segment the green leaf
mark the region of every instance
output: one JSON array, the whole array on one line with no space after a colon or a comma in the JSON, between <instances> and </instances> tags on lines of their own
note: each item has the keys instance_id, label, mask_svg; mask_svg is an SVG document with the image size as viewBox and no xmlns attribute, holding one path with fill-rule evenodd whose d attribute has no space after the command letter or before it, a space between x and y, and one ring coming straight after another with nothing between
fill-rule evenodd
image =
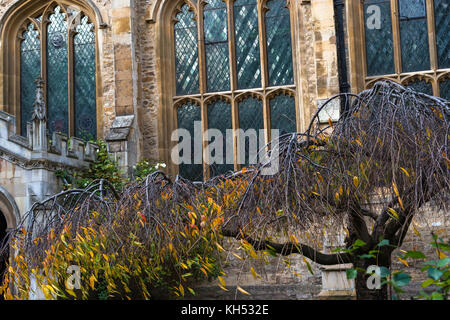
<instances>
[{"instance_id":1,"label":"green leaf","mask_svg":"<svg viewBox=\"0 0 450 320\"><path fill-rule=\"evenodd\" d=\"M377 246L380 247L384 246L389 245L389 240L385 239L379 242Z\"/></svg>"},{"instance_id":2,"label":"green leaf","mask_svg":"<svg viewBox=\"0 0 450 320\"><path fill-rule=\"evenodd\" d=\"M358 248L365 246L366 244L365 242L359 239L358 239L354 242L353 246L355 249Z\"/></svg>"},{"instance_id":3,"label":"green leaf","mask_svg":"<svg viewBox=\"0 0 450 320\"><path fill-rule=\"evenodd\" d=\"M362 259L367 259L376 258L374 255L370 254L365 254L358 256Z\"/></svg>"},{"instance_id":4,"label":"green leaf","mask_svg":"<svg viewBox=\"0 0 450 320\"><path fill-rule=\"evenodd\" d=\"M444 300L443 296L442 294L437 292L433 292L431 296L431 300Z\"/></svg>"},{"instance_id":5,"label":"green leaf","mask_svg":"<svg viewBox=\"0 0 450 320\"><path fill-rule=\"evenodd\" d=\"M417 259L424 259L426 258L425 254L419 251L409 251L405 254L404 259L408 258Z\"/></svg>"},{"instance_id":6,"label":"green leaf","mask_svg":"<svg viewBox=\"0 0 450 320\"><path fill-rule=\"evenodd\" d=\"M450 262L450 258L448 257L441 259L437 261L436 266L439 267L443 267L449 264Z\"/></svg>"},{"instance_id":7,"label":"green leaf","mask_svg":"<svg viewBox=\"0 0 450 320\"><path fill-rule=\"evenodd\" d=\"M381 278L385 278L389 276L390 274L390 270L387 268L383 266L381 266L380 269L380 276Z\"/></svg>"},{"instance_id":8,"label":"green leaf","mask_svg":"<svg viewBox=\"0 0 450 320\"><path fill-rule=\"evenodd\" d=\"M428 279L426 280L421 284L422 288L425 288L434 283L434 280L432 279Z\"/></svg>"},{"instance_id":9,"label":"green leaf","mask_svg":"<svg viewBox=\"0 0 450 320\"><path fill-rule=\"evenodd\" d=\"M411 280L411 276L409 274L405 273L401 272L403 273L398 273L394 275L393 280L394 280L396 285L400 287L409 284Z\"/></svg>"},{"instance_id":10,"label":"green leaf","mask_svg":"<svg viewBox=\"0 0 450 320\"><path fill-rule=\"evenodd\" d=\"M357 270L356 270L352 268L350 269L346 269L346 273L347 279L355 279L357 275Z\"/></svg>"},{"instance_id":11,"label":"green leaf","mask_svg":"<svg viewBox=\"0 0 450 320\"><path fill-rule=\"evenodd\" d=\"M436 268L429 268L428 271L428 276L433 279L438 281L443 274L443 272Z\"/></svg>"}]
</instances>

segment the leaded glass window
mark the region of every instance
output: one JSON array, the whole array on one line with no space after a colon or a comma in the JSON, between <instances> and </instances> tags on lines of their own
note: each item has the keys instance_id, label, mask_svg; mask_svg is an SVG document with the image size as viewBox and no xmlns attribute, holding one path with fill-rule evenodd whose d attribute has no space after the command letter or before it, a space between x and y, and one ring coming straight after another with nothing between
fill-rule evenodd
<instances>
[{"instance_id":1,"label":"leaded glass window","mask_svg":"<svg viewBox=\"0 0 450 320\"><path fill-rule=\"evenodd\" d=\"M227 130L233 129L232 120L231 104L222 100L218 100L207 106L208 128L219 130L221 134L225 139L223 139L218 143L222 145L222 157L220 157L216 154L215 150L211 150L211 156L220 160L218 161L210 161L210 172L211 176L216 176L234 170L234 165L226 162L226 157L233 159L232 137L227 136ZM211 136L208 142L214 142ZM231 146L230 143L230 138L231 140Z\"/></svg>"},{"instance_id":2,"label":"leaded glass window","mask_svg":"<svg viewBox=\"0 0 450 320\"><path fill-rule=\"evenodd\" d=\"M440 89L440 79L449 77L450 69L450 22L450 0L364 0L351 6L358 6L364 21L360 21L364 38L362 51L365 55L365 68L362 68L365 86L367 88L377 81L387 78L427 94L445 96L445 90ZM359 59L358 50L352 50L354 59ZM359 80L353 79L357 85L359 90L363 90L359 86ZM360 78L360 74L354 74L353 78ZM358 45L354 40L353 43L357 49Z\"/></svg>"},{"instance_id":3,"label":"leaded glass window","mask_svg":"<svg viewBox=\"0 0 450 320\"><path fill-rule=\"evenodd\" d=\"M180 164L179 169L179 174L183 177L194 181L203 180L203 167L201 162L197 163L198 162L195 156L198 152L195 148L199 148L195 144L199 137L198 136L199 132L196 132L195 127L196 122L201 124L201 111L199 106L191 103L187 103L178 108L177 114L178 124L178 128L187 130L189 132L190 138L189 144L190 148L180 150L180 157L188 157L190 161ZM183 139L188 137L184 137L179 140L181 144ZM185 152L190 153L186 156Z\"/></svg>"},{"instance_id":4,"label":"leaded glass window","mask_svg":"<svg viewBox=\"0 0 450 320\"><path fill-rule=\"evenodd\" d=\"M393 74L395 71L394 64L393 41L391 14L391 7L390 0L373 0L364 2L365 31L366 43L366 51L367 73L370 76L384 74ZM380 21L376 21L380 17Z\"/></svg>"},{"instance_id":5,"label":"leaded glass window","mask_svg":"<svg viewBox=\"0 0 450 320\"><path fill-rule=\"evenodd\" d=\"M272 86L277 86L291 84L294 82L293 73L291 39L290 16L289 10L286 6L286 0L271 0L267 2L268 11L266 12L265 19L267 43L267 54L269 77L269 84Z\"/></svg>"},{"instance_id":6,"label":"leaded glass window","mask_svg":"<svg viewBox=\"0 0 450 320\"><path fill-rule=\"evenodd\" d=\"M68 38L67 17L66 13L62 12L59 5L49 17L50 22L47 28L47 92L47 102L49 125L49 129L50 133L57 132L68 133L68 45Z\"/></svg>"},{"instance_id":7,"label":"leaded glass window","mask_svg":"<svg viewBox=\"0 0 450 320\"><path fill-rule=\"evenodd\" d=\"M254 97L249 97L239 103L239 128L246 132L245 139L241 140L244 145L241 145L240 157L239 161L247 166L249 165L256 164L258 160L258 154L261 147L263 147L259 142L264 139L261 135L261 132L264 128L264 123L262 102Z\"/></svg>"},{"instance_id":8,"label":"leaded glass window","mask_svg":"<svg viewBox=\"0 0 450 320\"><path fill-rule=\"evenodd\" d=\"M96 137L97 128L96 117L96 86L95 41L94 25L90 23L87 16L84 16L81 21L81 24L76 27L77 34L74 37L74 80L75 134L79 137L83 137L87 139Z\"/></svg>"},{"instance_id":9,"label":"leaded glass window","mask_svg":"<svg viewBox=\"0 0 450 320\"><path fill-rule=\"evenodd\" d=\"M175 67L173 71L175 80L170 90L173 94L173 101L178 118L177 127L193 130L190 126L194 119L201 122L203 163L183 163L177 168L180 175L191 180L197 180L223 174L231 170L255 164L255 153L264 147L266 137L270 138L271 125L285 132L297 131L295 95L296 89L294 78L291 26L291 11L292 2L285 0L198 0L195 7L191 1L181 2L174 10L174 19L173 32ZM211 129L222 134L223 153L210 147L216 139L206 133ZM256 152L249 143L251 139L257 141ZM208 158L213 158L216 162L204 161ZM224 156L222 162L216 154ZM269 131L262 134L261 129ZM252 129L255 136L251 136Z\"/></svg>"},{"instance_id":10,"label":"leaded glass window","mask_svg":"<svg viewBox=\"0 0 450 320\"><path fill-rule=\"evenodd\" d=\"M180 12L176 17L177 22L174 27L175 39L176 74L177 95L184 95L198 93L199 89L198 55L198 47L197 24L195 20L194 13L189 10L189 5L183 5Z\"/></svg>"},{"instance_id":11,"label":"leaded glass window","mask_svg":"<svg viewBox=\"0 0 450 320\"><path fill-rule=\"evenodd\" d=\"M26 29L22 34L20 40L20 122L21 134L25 136L27 123L31 120L31 116L35 95L35 80L40 77L44 79L46 84L46 91L45 95L47 108L48 127L49 133L58 132L86 139L95 139L97 135L96 104L97 97L96 86L96 39L94 24L86 14L82 12L69 11L64 5L55 4L44 8L34 16L28 17L25 23Z\"/></svg>"},{"instance_id":12,"label":"leaded glass window","mask_svg":"<svg viewBox=\"0 0 450 320\"><path fill-rule=\"evenodd\" d=\"M423 80L417 80L407 85L409 87L418 92L424 93L429 95L433 95L433 91L432 84Z\"/></svg>"},{"instance_id":13,"label":"leaded glass window","mask_svg":"<svg viewBox=\"0 0 450 320\"><path fill-rule=\"evenodd\" d=\"M270 100L271 125L271 129L278 129L280 135L297 131L296 130L296 122L295 103L295 98L285 94L281 94L276 96Z\"/></svg>"},{"instance_id":14,"label":"leaded glass window","mask_svg":"<svg viewBox=\"0 0 450 320\"><path fill-rule=\"evenodd\" d=\"M399 0L400 28L400 33L402 57L402 71L405 72L421 71L430 69L430 65L428 41L427 16L425 4L425 0Z\"/></svg>"},{"instance_id":15,"label":"leaded glass window","mask_svg":"<svg viewBox=\"0 0 450 320\"><path fill-rule=\"evenodd\" d=\"M261 86L260 57L257 2L256 0L235 0L234 5L235 39L237 72L238 80L237 79L239 89L257 88Z\"/></svg>"},{"instance_id":16,"label":"leaded glass window","mask_svg":"<svg viewBox=\"0 0 450 320\"><path fill-rule=\"evenodd\" d=\"M440 69L446 68L450 68L450 43L449 39L450 31L450 0L434 0L435 12L435 17L436 39L437 44L438 64Z\"/></svg>"},{"instance_id":17,"label":"leaded glass window","mask_svg":"<svg viewBox=\"0 0 450 320\"><path fill-rule=\"evenodd\" d=\"M441 97L446 99L450 101L450 78L448 78L440 82L440 95Z\"/></svg>"},{"instance_id":18,"label":"leaded glass window","mask_svg":"<svg viewBox=\"0 0 450 320\"><path fill-rule=\"evenodd\" d=\"M23 34L23 39L20 45L20 56L21 62L20 66L21 104L21 131L23 135L25 135L27 122L31 121L31 118L35 96L36 83L32 79L37 79L41 73L41 55L40 51L41 45L39 37L39 32L33 23L27 25L27 29Z\"/></svg>"},{"instance_id":19,"label":"leaded glass window","mask_svg":"<svg viewBox=\"0 0 450 320\"><path fill-rule=\"evenodd\" d=\"M204 9L204 38L206 58L207 90L210 92L226 91L230 89L229 53L228 44L228 35L227 12L226 4L221 0L209 0Z\"/></svg>"}]
</instances>

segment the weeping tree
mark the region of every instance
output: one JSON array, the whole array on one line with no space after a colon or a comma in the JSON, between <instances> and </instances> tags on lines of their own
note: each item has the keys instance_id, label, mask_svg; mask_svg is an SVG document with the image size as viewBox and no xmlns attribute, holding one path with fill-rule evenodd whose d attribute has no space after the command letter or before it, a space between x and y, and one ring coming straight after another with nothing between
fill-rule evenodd
<instances>
[{"instance_id":1,"label":"weeping tree","mask_svg":"<svg viewBox=\"0 0 450 320\"><path fill-rule=\"evenodd\" d=\"M132 183L119 192L105 180L97 181L85 190L68 190L33 206L17 229L10 232L7 243L17 251L3 289L13 284L20 293L15 297L28 296L31 274L38 278L43 289L62 297L88 298L101 284L107 296L133 298L130 287L142 293L141 298L149 298L163 281L174 295L183 296L199 279L216 277L223 288L223 255L225 238L236 238L249 259L259 259L261 253L283 256L299 254L321 265L352 263L357 270L364 270L371 265L390 268L392 251L401 246L414 219L423 218L425 206L447 218L449 189L449 169L448 146L450 109L447 101L416 92L389 81L382 81L358 95L344 94L331 98L322 108L338 98L345 106L345 111L338 122L324 125L319 122L319 110L304 133L285 134L265 147L271 156L257 166L213 178L203 182L192 182L178 176L173 180L160 171L151 174L144 181ZM81 294L67 291L59 277L69 264L86 265L83 275L86 285ZM370 291L366 284L368 273L361 271L356 275L356 290L358 299L388 299L387 286ZM332 252L324 251L324 237L340 229L346 235L344 247ZM278 163L278 170L268 174L266 169Z\"/></svg>"}]
</instances>

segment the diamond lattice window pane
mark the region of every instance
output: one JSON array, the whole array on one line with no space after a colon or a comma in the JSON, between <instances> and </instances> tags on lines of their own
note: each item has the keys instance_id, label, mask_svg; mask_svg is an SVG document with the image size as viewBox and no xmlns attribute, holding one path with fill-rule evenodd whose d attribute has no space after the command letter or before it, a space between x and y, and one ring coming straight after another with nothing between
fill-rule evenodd
<instances>
[{"instance_id":1,"label":"diamond lattice window pane","mask_svg":"<svg viewBox=\"0 0 450 320\"><path fill-rule=\"evenodd\" d=\"M392 25L390 0L371 0L364 2L365 34L366 52L367 74L369 76L388 74L392 74L395 72L394 61Z\"/></svg>"},{"instance_id":2,"label":"diamond lattice window pane","mask_svg":"<svg viewBox=\"0 0 450 320\"><path fill-rule=\"evenodd\" d=\"M408 84L407 86L414 90L418 92L424 93L429 95L433 95L433 89L432 84L427 82L423 80L417 80L413 82Z\"/></svg>"},{"instance_id":3,"label":"diamond lattice window pane","mask_svg":"<svg viewBox=\"0 0 450 320\"><path fill-rule=\"evenodd\" d=\"M238 89L243 89L261 87L260 57L259 36L258 22L257 1L255 0L236 0L234 4L235 44L236 48L236 60L238 84Z\"/></svg>"},{"instance_id":4,"label":"diamond lattice window pane","mask_svg":"<svg viewBox=\"0 0 450 320\"><path fill-rule=\"evenodd\" d=\"M436 40L438 56L438 64L440 69L450 68L450 0L434 0L435 12L436 36Z\"/></svg>"},{"instance_id":5,"label":"diamond lattice window pane","mask_svg":"<svg viewBox=\"0 0 450 320\"><path fill-rule=\"evenodd\" d=\"M177 95L184 95L199 93L199 73L198 69L199 65L198 60L198 44L197 25L194 13L190 11L188 5L183 5L180 13L176 16L177 22L174 27L175 43L176 73L176 89Z\"/></svg>"},{"instance_id":6,"label":"diamond lattice window pane","mask_svg":"<svg viewBox=\"0 0 450 320\"><path fill-rule=\"evenodd\" d=\"M225 91L230 90L229 52L228 45L227 13L226 4L221 0L209 0L204 9L204 34L206 61L207 85L207 91L210 92Z\"/></svg>"},{"instance_id":7,"label":"diamond lattice window pane","mask_svg":"<svg viewBox=\"0 0 450 320\"><path fill-rule=\"evenodd\" d=\"M200 107L194 104L188 103L178 108L177 112L178 126L179 129L186 129L190 135L190 150L180 150L180 158L186 157L191 159L179 165L179 174L184 178L194 181L203 181L203 166L200 162L196 164L196 153L200 152L200 160L202 159L201 140L201 128L200 133L195 131L195 122L201 122L201 111ZM200 150L196 150L195 143L196 139L200 139ZM179 143L183 143L183 138L180 137ZM191 155L185 155L184 152L189 152Z\"/></svg>"},{"instance_id":8,"label":"diamond lattice window pane","mask_svg":"<svg viewBox=\"0 0 450 320\"><path fill-rule=\"evenodd\" d=\"M275 97L270 100L271 124L271 129L278 129L280 136L287 133L297 132L296 121L295 101L294 97L282 94Z\"/></svg>"},{"instance_id":9,"label":"diamond lattice window pane","mask_svg":"<svg viewBox=\"0 0 450 320\"><path fill-rule=\"evenodd\" d=\"M36 87L35 80L41 76L41 51L40 46L39 31L35 29L33 24L29 24L26 31L23 34L23 40L20 45L20 79L21 91L20 89L21 97L21 135L26 136L27 122L31 121Z\"/></svg>"},{"instance_id":10,"label":"diamond lattice window pane","mask_svg":"<svg viewBox=\"0 0 450 320\"><path fill-rule=\"evenodd\" d=\"M261 101L253 97L249 97L239 103L239 128L246 132L245 140L240 136L240 147L241 151L240 156L239 163L247 165L256 164L258 160L257 154L262 146L260 140L264 138L260 130L264 129L263 110ZM242 157L246 157L243 160Z\"/></svg>"},{"instance_id":11,"label":"diamond lattice window pane","mask_svg":"<svg viewBox=\"0 0 450 320\"><path fill-rule=\"evenodd\" d=\"M88 140L96 138L97 134L96 107L96 65L95 40L94 25L88 21L88 17L84 16L81 21L81 24L76 27L77 34L74 37L74 91L75 113L75 136Z\"/></svg>"},{"instance_id":12,"label":"diamond lattice window pane","mask_svg":"<svg viewBox=\"0 0 450 320\"><path fill-rule=\"evenodd\" d=\"M218 100L207 107L208 129L214 129L219 130L222 136L222 140L221 143L223 147L222 156L220 160L210 165L210 173L211 177L223 174L234 170L233 159L233 152L232 135L227 135L227 130L232 129L232 121L231 104L222 100ZM220 156L214 152L210 155L216 158ZM209 143L214 143L215 141L211 136L210 138ZM229 163L226 159L232 160Z\"/></svg>"},{"instance_id":13,"label":"diamond lattice window pane","mask_svg":"<svg viewBox=\"0 0 450 320\"><path fill-rule=\"evenodd\" d=\"M450 80L449 78L445 80L440 82L440 97L441 97L445 99L450 101Z\"/></svg>"},{"instance_id":14,"label":"diamond lattice window pane","mask_svg":"<svg viewBox=\"0 0 450 320\"><path fill-rule=\"evenodd\" d=\"M49 17L50 22L47 28L47 88L48 118L49 116L49 129L50 133L57 132L68 133L68 60L67 37L67 26L66 15L58 5Z\"/></svg>"},{"instance_id":15,"label":"diamond lattice window pane","mask_svg":"<svg viewBox=\"0 0 450 320\"><path fill-rule=\"evenodd\" d=\"M294 83L292 57L291 37L290 16L289 10L286 6L286 0L271 0L267 2L268 10L265 16L266 33L267 43L267 53L269 80L269 85L272 86L288 85Z\"/></svg>"},{"instance_id":16,"label":"diamond lattice window pane","mask_svg":"<svg viewBox=\"0 0 450 320\"><path fill-rule=\"evenodd\" d=\"M400 32L402 56L402 72L410 72L428 70L430 69L427 20L425 6L425 0L399 0L400 16Z\"/></svg>"}]
</instances>

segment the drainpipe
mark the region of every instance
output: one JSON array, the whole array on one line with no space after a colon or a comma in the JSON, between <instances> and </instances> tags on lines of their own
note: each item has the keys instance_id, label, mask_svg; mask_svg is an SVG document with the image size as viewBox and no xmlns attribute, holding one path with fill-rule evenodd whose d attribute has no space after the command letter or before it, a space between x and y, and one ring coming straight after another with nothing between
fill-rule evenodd
<instances>
[{"instance_id":1,"label":"drainpipe","mask_svg":"<svg viewBox=\"0 0 450 320\"><path fill-rule=\"evenodd\" d=\"M336 38L337 52L338 67L339 83L339 87L340 93L348 93L350 90L350 85L348 81L348 72L346 54L345 32L344 27L344 14L345 4L344 0L334 0L334 13ZM348 110L348 105L343 98L341 101L341 114L343 114Z\"/></svg>"}]
</instances>

